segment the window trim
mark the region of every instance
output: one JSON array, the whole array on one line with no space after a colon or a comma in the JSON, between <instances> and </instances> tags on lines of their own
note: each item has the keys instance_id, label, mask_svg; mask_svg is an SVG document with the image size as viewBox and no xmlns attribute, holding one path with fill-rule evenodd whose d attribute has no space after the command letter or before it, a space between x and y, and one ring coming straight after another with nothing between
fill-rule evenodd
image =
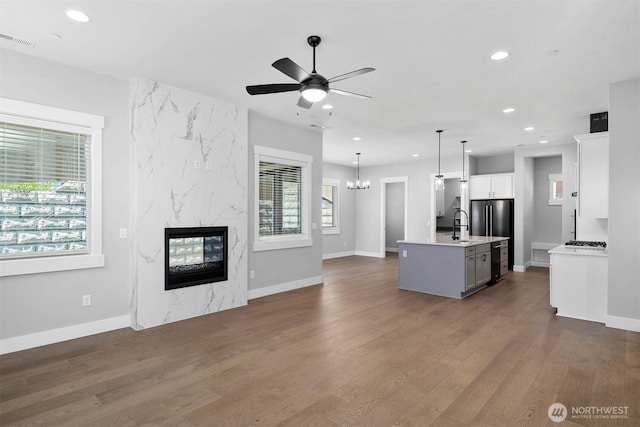
<instances>
[{"instance_id":1,"label":"window trim","mask_svg":"<svg viewBox=\"0 0 640 427\"><path fill-rule=\"evenodd\" d=\"M327 178L323 178L323 186L330 186L334 188L333 197L334 197L333 204L333 209L334 225L330 227L326 227L322 226L322 234L325 235L341 234L340 223L340 190L341 184L340 180L336 179Z\"/></svg>"},{"instance_id":2,"label":"window trim","mask_svg":"<svg viewBox=\"0 0 640 427\"><path fill-rule=\"evenodd\" d=\"M0 261L0 277L49 272L104 267L104 255L102 251L102 131L104 127L104 117L95 115L0 97L0 120L15 123L61 130L68 130L72 129L91 135L90 153L91 167L90 197L87 201L88 210L87 215L91 229L91 239L89 243L89 254L85 254L58 256L44 256L39 258L9 259Z\"/></svg>"},{"instance_id":3,"label":"window trim","mask_svg":"<svg viewBox=\"0 0 640 427\"><path fill-rule=\"evenodd\" d=\"M549 182L548 193L548 205L562 205L563 198L555 198L555 183L559 181L563 181L563 177L562 174L549 174L548 177Z\"/></svg>"},{"instance_id":4,"label":"window trim","mask_svg":"<svg viewBox=\"0 0 640 427\"><path fill-rule=\"evenodd\" d=\"M311 167L314 158L310 155L256 145L253 149L254 154L254 234L253 251L261 251L313 246L311 230ZM301 234L292 234L272 236L259 236L259 195L260 161L276 163L301 167L301 186L302 192L301 199Z\"/></svg>"}]
</instances>

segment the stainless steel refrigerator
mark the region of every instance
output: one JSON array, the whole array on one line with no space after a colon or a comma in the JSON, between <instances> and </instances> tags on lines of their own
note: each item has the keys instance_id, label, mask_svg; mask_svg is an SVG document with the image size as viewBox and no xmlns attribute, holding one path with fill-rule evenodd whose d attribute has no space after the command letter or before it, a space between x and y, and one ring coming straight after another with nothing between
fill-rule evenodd
<instances>
[{"instance_id":1,"label":"stainless steel refrigerator","mask_svg":"<svg viewBox=\"0 0 640 427\"><path fill-rule=\"evenodd\" d=\"M492 236L509 237L508 260L508 269L513 271L514 255L514 203L513 199L502 199L498 200L471 200L470 229L470 234L477 236Z\"/></svg>"}]
</instances>

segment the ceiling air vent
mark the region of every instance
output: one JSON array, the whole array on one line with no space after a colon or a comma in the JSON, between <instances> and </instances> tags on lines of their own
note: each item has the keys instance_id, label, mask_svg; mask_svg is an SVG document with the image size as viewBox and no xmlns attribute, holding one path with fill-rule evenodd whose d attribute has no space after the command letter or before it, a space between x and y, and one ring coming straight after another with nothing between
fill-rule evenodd
<instances>
[{"instance_id":1,"label":"ceiling air vent","mask_svg":"<svg viewBox=\"0 0 640 427\"><path fill-rule=\"evenodd\" d=\"M0 33L0 39L2 39L13 42L20 45L27 47L35 47L35 42L24 39L19 38L4 34Z\"/></svg>"}]
</instances>

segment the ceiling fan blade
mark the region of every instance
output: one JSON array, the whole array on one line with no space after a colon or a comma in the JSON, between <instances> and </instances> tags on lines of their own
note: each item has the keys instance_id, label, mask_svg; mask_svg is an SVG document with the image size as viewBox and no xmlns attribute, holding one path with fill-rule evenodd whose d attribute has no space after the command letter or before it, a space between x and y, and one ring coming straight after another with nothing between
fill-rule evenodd
<instances>
[{"instance_id":1,"label":"ceiling fan blade","mask_svg":"<svg viewBox=\"0 0 640 427\"><path fill-rule=\"evenodd\" d=\"M308 73L301 67L289 58L283 58L273 62L272 66L288 76L299 82L301 82L306 79L310 77L309 73Z\"/></svg>"},{"instance_id":2,"label":"ceiling fan blade","mask_svg":"<svg viewBox=\"0 0 640 427\"><path fill-rule=\"evenodd\" d=\"M368 68L364 68L344 74L337 76L328 79L328 83L330 83L350 78L363 74L370 72L375 71L375 68L367 67Z\"/></svg>"},{"instance_id":3,"label":"ceiling fan blade","mask_svg":"<svg viewBox=\"0 0 640 427\"><path fill-rule=\"evenodd\" d=\"M300 96L300 97L297 104L299 107L307 109L310 109L313 104L313 103L309 101L302 96Z\"/></svg>"},{"instance_id":4,"label":"ceiling fan blade","mask_svg":"<svg viewBox=\"0 0 640 427\"><path fill-rule=\"evenodd\" d=\"M342 95L344 95L365 99L370 99L373 97L366 95L364 95L352 92L345 91L337 89L332 88L331 87L330 92Z\"/></svg>"},{"instance_id":5,"label":"ceiling fan blade","mask_svg":"<svg viewBox=\"0 0 640 427\"><path fill-rule=\"evenodd\" d=\"M251 95L256 95L276 93L294 91L300 90L301 86L298 82L294 84L266 84L260 85L246 86L247 92Z\"/></svg>"}]
</instances>

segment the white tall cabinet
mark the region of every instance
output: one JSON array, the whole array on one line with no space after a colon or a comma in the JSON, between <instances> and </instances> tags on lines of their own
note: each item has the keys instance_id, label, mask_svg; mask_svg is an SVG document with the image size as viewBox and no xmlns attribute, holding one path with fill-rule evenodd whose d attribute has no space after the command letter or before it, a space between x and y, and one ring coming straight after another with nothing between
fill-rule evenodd
<instances>
[{"instance_id":1,"label":"white tall cabinet","mask_svg":"<svg viewBox=\"0 0 640 427\"><path fill-rule=\"evenodd\" d=\"M609 132L600 132L584 135L580 135L573 137L577 140L578 159L577 177L578 189L576 228L576 235L578 240L585 240L606 241L608 229L608 215L609 205L608 201L609 189Z\"/></svg>"}]
</instances>

